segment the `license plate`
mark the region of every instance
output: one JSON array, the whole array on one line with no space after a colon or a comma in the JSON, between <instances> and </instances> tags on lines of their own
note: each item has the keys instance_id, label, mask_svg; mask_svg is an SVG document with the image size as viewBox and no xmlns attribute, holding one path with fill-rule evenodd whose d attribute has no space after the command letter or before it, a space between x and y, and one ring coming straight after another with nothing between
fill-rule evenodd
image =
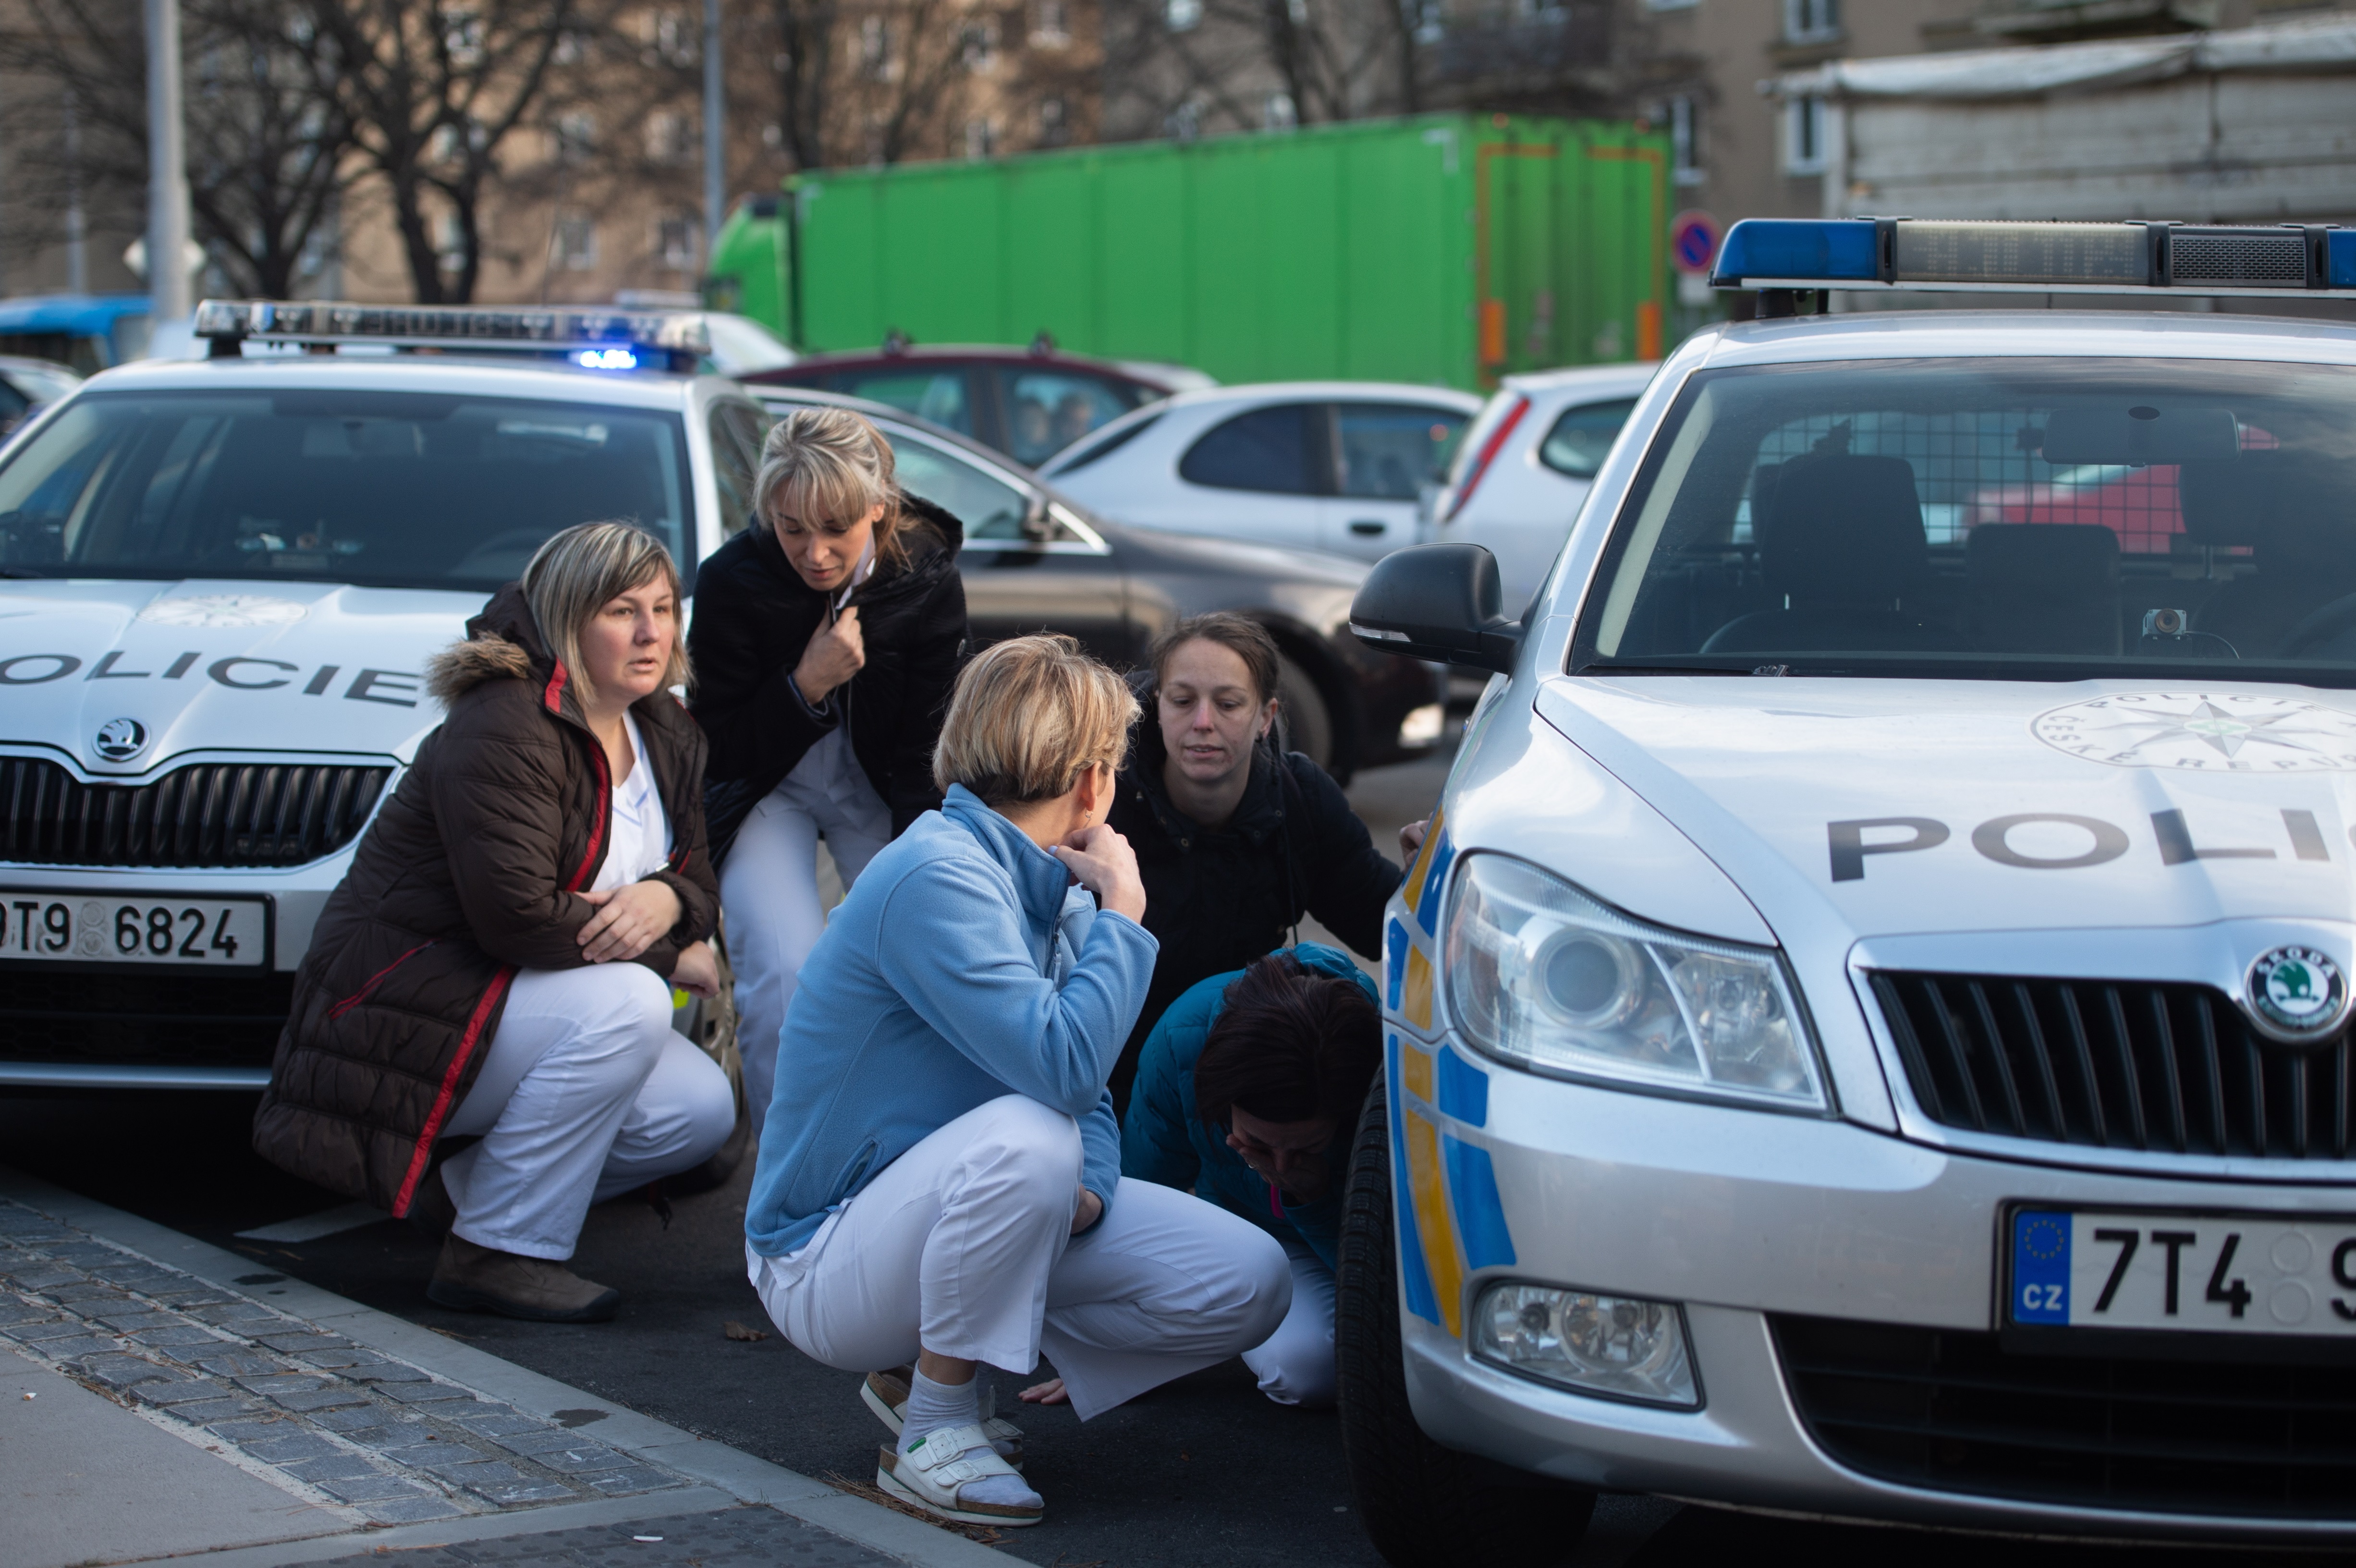
<instances>
[{"instance_id":1,"label":"license plate","mask_svg":"<svg viewBox=\"0 0 2356 1568\"><path fill-rule=\"evenodd\" d=\"M2282 1217L2021 1209L2011 1215L2008 1319L2014 1325L2256 1335L2356 1336L2356 1217Z\"/></svg>"},{"instance_id":2,"label":"license plate","mask_svg":"<svg viewBox=\"0 0 2356 1568\"><path fill-rule=\"evenodd\" d=\"M0 889L0 961L82 962L118 965L266 967L270 962L270 901L260 898L167 897L138 894L108 898L60 895L55 891Z\"/></svg>"}]
</instances>

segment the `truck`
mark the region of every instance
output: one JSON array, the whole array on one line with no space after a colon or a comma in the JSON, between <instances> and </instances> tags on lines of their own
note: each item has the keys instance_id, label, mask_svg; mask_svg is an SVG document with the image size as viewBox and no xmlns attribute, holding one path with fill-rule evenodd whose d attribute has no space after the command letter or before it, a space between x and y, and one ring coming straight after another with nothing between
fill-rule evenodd
<instances>
[{"instance_id":1,"label":"truck","mask_svg":"<svg viewBox=\"0 0 2356 1568\"><path fill-rule=\"evenodd\" d=\"M766 321L806 353L873 348L883 342L1037 342L1108 359L1181 362L1228 382L1323 379L1389 379L1485 390L1517 370L1658 357L1668 276L1670 154L1666 137L1632 123L1445 112L1192 141L1092 146L983 160L812 171L735 208L714 247L710 303Z\"/></svg>"}]
</instances>

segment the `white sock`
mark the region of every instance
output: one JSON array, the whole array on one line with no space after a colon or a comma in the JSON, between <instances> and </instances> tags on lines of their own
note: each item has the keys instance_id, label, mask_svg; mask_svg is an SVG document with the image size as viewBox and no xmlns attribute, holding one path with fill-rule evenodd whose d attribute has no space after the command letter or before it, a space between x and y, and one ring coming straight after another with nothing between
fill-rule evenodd
<instances>
[{"instance_id":1,"label":"white sock","mask_svg":"<svg viewBox=\"0 0 2356 1568\"><path fill-rule=\"evenodd\" d=\"M897 1450L904 1455L930 1432L963 1425L980 1426L980 1415L979 1372L962 1385L936 1382L918 1371L914 1372ZM989 1477L965 1485L958 1492L961 1499L1009 1507L1038 1507L1044 1500L1016 1475Z\"/></svg>"}]
</instances>

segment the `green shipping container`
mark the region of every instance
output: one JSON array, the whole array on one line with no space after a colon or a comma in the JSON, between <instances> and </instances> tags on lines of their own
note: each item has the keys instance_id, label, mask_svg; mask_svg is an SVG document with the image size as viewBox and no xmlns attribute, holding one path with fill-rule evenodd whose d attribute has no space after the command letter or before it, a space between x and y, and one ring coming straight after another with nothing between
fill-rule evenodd
<instances>
[{"instance_id":1,"label":"green shipping container","mask_svg":"<svg viewBox=\"0 0 2356 1568\"><path fill-rule=\"evenodd\" d=\"M1612 123L1448 114L1204 140L1082 148L1003 159L812 173L789 185L798 228L789 243L773 222L762 266L786 278L787 332L809 350L872 348L895 329L917 343L1026 343L1043 330L1071 352L1193 365L1226 382L1320 378L1406 380L1481 389L1510 371L1658 356L1666 283L1669 155L1665 138Z\"/></svg>"}]
</instances>

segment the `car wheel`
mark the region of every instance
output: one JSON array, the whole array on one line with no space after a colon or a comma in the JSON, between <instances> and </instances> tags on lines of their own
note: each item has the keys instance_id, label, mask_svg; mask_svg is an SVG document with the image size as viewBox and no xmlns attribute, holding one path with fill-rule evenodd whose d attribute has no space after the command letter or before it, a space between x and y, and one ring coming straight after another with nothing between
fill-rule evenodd
<instances>
[{"instance_id":1,"label":"car wheel","mask_svg":"<svg viewBox=\"0 0 2356 1568\"><path fill-rule=\"evenodd\" d=\"M1303 753L1330 772L1333 759L1333 725L1327 701L1309 671L1288 656L1280 654L1278 688L1279 712L1290 750Z\"/></svg>"},{"instance_id":2,"label":"car wheel","mask_svg":"<svg viewBox=\"0 0 2356 1568\"><path fill-rule=\"evenodd\" d=\"M1554 1564L1567 1561L1585 1532L1596 1495L1442 1447L1422 1433L1410 1409L1403 1370L1386 1084L1377 1077L1362 1114L1351 1154L1340 1243L1335 1325L1340 1424L1352 1490L1364 1529L1391 1568L1493 1568L1496 1564Z\"/></svg>"}]
</instances>

